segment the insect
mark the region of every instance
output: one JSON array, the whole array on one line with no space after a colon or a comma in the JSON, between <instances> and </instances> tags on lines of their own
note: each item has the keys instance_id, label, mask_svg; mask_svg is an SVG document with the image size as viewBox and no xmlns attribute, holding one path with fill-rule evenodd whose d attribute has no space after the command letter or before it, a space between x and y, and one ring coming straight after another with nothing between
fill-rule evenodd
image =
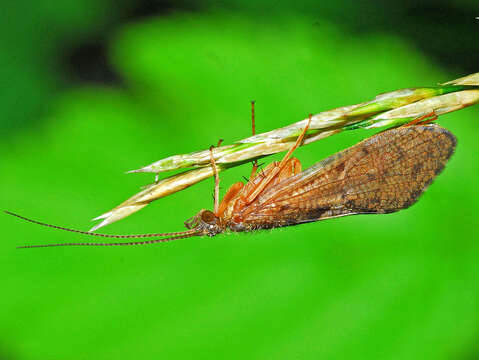
<instances>
[{"instance_id":1,"label":"insect","mask_svg":"<svg viewBox=\"0 0 479 360\"><path fill-rule=\"evenodd\" d=\"M25 247L138 245L162 242L197 236L213 236L227 231L244 232L288 226L355 214L382 214L395 212L407 208L416 202L420 196L443 169L454 151L457 139L451 132L435 124L407 126L390 129L377 134L327 158L302 171L300 161L291 155L302 142L311 121L311 117L294 145L280 162L274 162L258 173L256 162L247 184L240 182L233 184L219 203L219 179L213 155L214 148L210 147L211 159L215 180L214 211L204 209L184 223L188 230L180 232L132 235L112 235L93 233L46 224L8 212L9 214L37 224L77 233L112 238L138 238L161 237L158 239L128 242L104 243L68 243L19 246Z\"/></svg>"}]
</instances>

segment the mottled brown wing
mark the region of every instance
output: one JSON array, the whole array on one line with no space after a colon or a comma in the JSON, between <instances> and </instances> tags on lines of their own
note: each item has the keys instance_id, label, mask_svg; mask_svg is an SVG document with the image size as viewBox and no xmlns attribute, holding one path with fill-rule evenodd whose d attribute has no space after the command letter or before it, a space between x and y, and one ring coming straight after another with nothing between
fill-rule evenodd
<instances>
[{"instance_id":1,"label":"mottled brown wing","mask_svg":"<svg viewBox=\"0 0 479 360\"><path fill-rule=\"evenodd\" d=\"M243 218L245 227L251 229L268 228L291 225L334 217L357 214L372 213L389 213L406 208L414 204L425 189L442 170L454 151L456 139L451 132L436 125L402 127L382 132L363 141L318 163L306 170L267 189L253 202L244 208L239 215Z\"/></svg>"}]
</instances>

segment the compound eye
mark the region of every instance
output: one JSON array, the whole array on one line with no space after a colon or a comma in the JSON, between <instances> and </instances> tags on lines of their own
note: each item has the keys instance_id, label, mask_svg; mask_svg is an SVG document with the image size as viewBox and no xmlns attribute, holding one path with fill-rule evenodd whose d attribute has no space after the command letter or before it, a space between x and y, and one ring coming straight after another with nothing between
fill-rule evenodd
<instances>
[{"instance_id":1,"label":"compound eye","mask_svg":"<svg viewBox=\"0 0 479 360\"><path fill-rule=\"evenodd\" d=\"M207 210L203 212L201 216L202 221L209 224L213 224L215 222L216 218L216 217L213 212Z\"/></svg>"}]
</instances>

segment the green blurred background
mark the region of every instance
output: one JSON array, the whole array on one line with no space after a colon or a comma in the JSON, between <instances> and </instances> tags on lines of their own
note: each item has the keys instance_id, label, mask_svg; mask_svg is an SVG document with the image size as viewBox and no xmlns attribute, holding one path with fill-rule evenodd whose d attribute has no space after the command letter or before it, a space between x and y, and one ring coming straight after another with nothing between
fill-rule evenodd
<instances>
[{"instance_id":1,"label":"green blurred background","mask_svg":"<svg viewBox=\"0 0 479 360\"><path fill-rule=\"evenodd\" d=\"M316 1L204 1L21 0L3 5L0 41L0 131L0 201L2 208L56 224L83 229L91 228L90 219L112 208L154 179L150 174L123 175L128 171L170 155L203 149L223 138L228 143L250 135L250 100L257 100L257 130L262 132L295 122L313 113L370 99L379 93L405 87L435 85L479 70L479 4L476 0L355 2L343 0L321 4ZM36 226L1 215L2 241L0 316L0 360L45 359L479 359L479 208L478 107L474 107L440 117L440 122L458 136L458 149L444 172L415 206L403 212L381 216L355 216L265 232L191 239L144 247L14 249L18 245L92 240ZM138 213L105 229L109 233L182 231L184 221L202 208L211 208L213 183L211 179L156 202ZM295 152L305 167L374 133L363 129L338 135L302 148ZM222 191L250 171L249 164L222 174Z\"/></svg>"}]
</instances>

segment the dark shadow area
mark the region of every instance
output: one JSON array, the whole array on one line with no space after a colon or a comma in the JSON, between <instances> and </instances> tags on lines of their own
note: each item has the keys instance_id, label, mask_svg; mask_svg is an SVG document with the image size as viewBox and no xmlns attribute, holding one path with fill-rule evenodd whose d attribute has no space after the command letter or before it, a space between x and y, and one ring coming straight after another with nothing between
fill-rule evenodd
<instances>
[{"instance_id":1,"label":"dark shadow area","mask_svg":"<svg viewBox=\"0 0 479 360\"><path fill-rule=\"evenodd\" d=\"M295 6L285 6L280 2L257 4L255 8L247 8L252 12L251 16L255 17L255 12L262 13L266 10L274 12L298 11L316 14L322 18L329 18L354 34L363 36L375 31L394 34L407 38L426 54L445 67L457 70L459 75L478 71L479 57L479 44L477 37L479 22L475 17L478 13L477 8L464 3L440 0L420 2L408 1L398 2L390 0L376 3L355 2L343 10L340 5L299 3ZM65 52L66 62L70 64L69 71L73 74L72 78L87 82L110 83L118 83L118 77L108 65L105 59L106 39L101 40L100 34L95 34L97 40L77 45ZM154 1L143 0L127 6L122 17L113 21L109 27L111 29L126 22L136 21L150 17L167 15L172 12L192 11L196 12L207 11L211 8L228 8L232 10L241 9L242 0L227 4L213 1L209 2L160 0ZM258 21L262 20L258 13Z\"/></svg>"},{"instance_id":2,"label":"dark shadow area","mask_svg":"<svg viewBox=\"0 0 479 360\"><path fill-rule=\"evenodd\" d=\"M22 9L10 14L10 23L4 26L12 32L4 35L9 45L4 53L9 54L9 59L2 67L5 73L4 80L10 84L3 95L2 114L4 119L0 124L0 129L8 134L38 122L48 111L50 99L63 89L80 84L103 84L113 86L123 86L124 82L109 61L108 52L111 34L125 24L152 17L161 17L176 12L205 12L226 9L263 21L274 21L275 14L304 13L319 19L313 26L321 26L321 20L335 23L352 36L367 36L371 33L383 33L405 38L420 49L436 63L448 68L458 76L478 71L479 57L479 44L477 40L479 4L464 1L428 0L419 3L411 0L399 2L393 0L378 2L320 2L309 0L297 2L283 2L275 0L265 0L253 3L244 0L220 1L167 0L143 1L126 0L117 2L102 0L100 5L109 13L98 16L86 7L82 10L89 19L71 24L63 20L62 11L68 11L80 20L84 13L76 14L68 4L60 3L54 19L50 13L37 12L33 21ZM16 32L22 33L21 37L16 36Z\"/></svg>"},{"instance_id":3,"label":"dark shadow area","mask_svg":"<svg viewBox=\"0 0 479 360\"><path fill-rule=\"evenodd\" d=\"M408 39L427 55L445 67L455 69L464 74L477 72L479 61L479 43L476 38L479 30L479 20L475 19L479 11L479 6L474 6L463 3L439 0L422 2L408 1L400 2L386 1L378 5L363 8L358 4L356 15L360 14L360 19L353 21L347 15L339 13L334 15L345 28L349 28L352 32L362 34L373 32L381 32L395 34Z\"/></svg>"},{"instance_id":4,"label":"dark shadow area","mask_svg":"<svg viewBox=\"0 0 479 360\"><path fill-rule=\"evenodd\" d=\"M195 11L199 11L204 7L199 2L186 0L182 1L166 0L155 0L151 1L147 0L142 0L140 1L136 1L131 9L122 20L124 21L137 20L154 16L159 16L168 14L172 12L177 12L186 11L191 12Z\"/></svg>"},{"instance_id":5,"label":"dark shadow area","mask_svg":"<svg viewBox=\"0 0 479 360\"><path fill-rule=\"evenodd\" d=\"M70 50L65 51L64 60L67 77L70 81L77 82L94 83L114 85L121 85L122 81L120 76L108 62L107 47L107 42L103 39L96 39L76 46Z\"/></svg>"},{"instance_id":6,"label":"dark shadow area","mask_svg":"<svg viewBox=\"0 0 479 360\"><path fill-rule=\"evenodd\" d=\"M186 11L190 12L199 10L199 7L193 2L185 1L159 0L153 1L144 0L124 4L124 8L120 11L121 15L116 18L111 19L111 23L104 28L100 32L92 34L87 40L79 43L60 51L61 63L64 64L67 79L73 82L106 84L111 85L122 85L121 77L108 62L108 45L109 39L104 35L110 33L123 24L134 21L139 21L146 18L169 15L169 13Z\"/></svg>"}]
</instances>

